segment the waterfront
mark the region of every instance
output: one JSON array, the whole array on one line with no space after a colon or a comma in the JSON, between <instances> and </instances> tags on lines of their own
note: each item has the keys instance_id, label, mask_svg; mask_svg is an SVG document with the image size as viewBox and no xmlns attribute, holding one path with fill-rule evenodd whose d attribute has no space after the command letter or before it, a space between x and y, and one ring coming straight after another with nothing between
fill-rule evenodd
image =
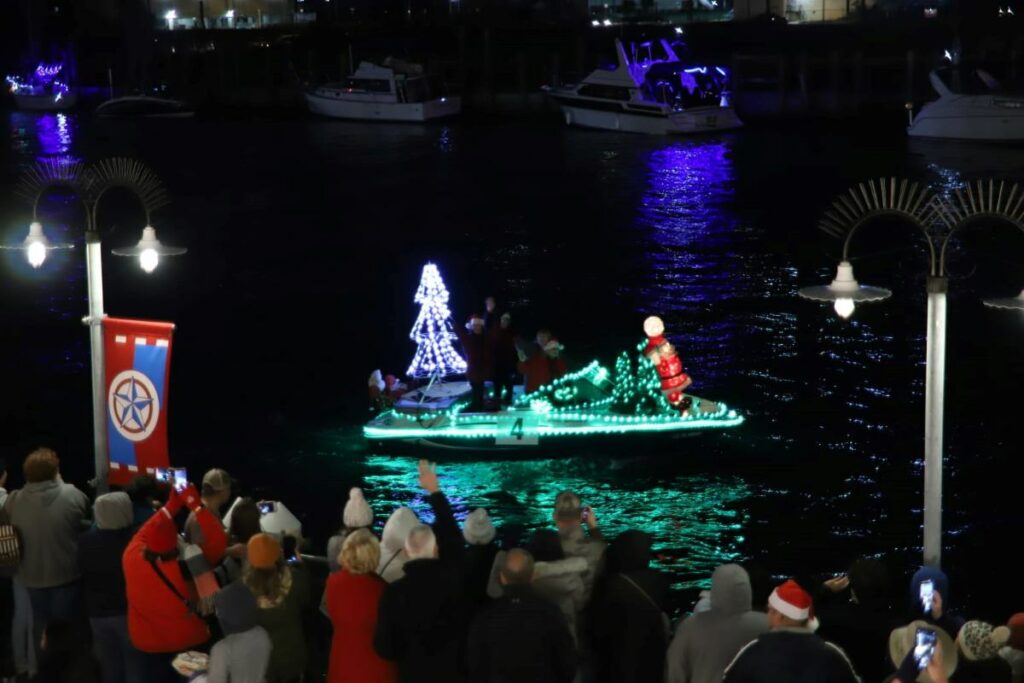
<instances>
[{"instance_id":1,"label":"waterfront","mask_svg":"<svg viewBox=\"0 0 1024 683\"><path fill-rule=\"evenodd\" d=\"M644 315L661 314L700 393L727 401L749 417L736 433L694 439L676 453L575 454L563 459L509 463L450 462L441 466L459 511L483 504L505 522L533 526L547 522L552 495L563 487L579 488L613 532L635 525L650 529L686 596L723 559L757 559L774 571L840 571L856 553L885 554L903 569L919 560L923 413L924 259L904 235L868 234L856 246L858 278L896 289L893 301L859 308L850 322L794 296L797 287L830 279L840 245L814 228L833 196L868 177L907 176L947 191L969 177L1024 179L1024 161L1016 148L908 143L898 128L762 127L711 138L652 138L563 129L556 118L499 121L472 119L441 126L376 126L308 119L101 122L84 116L7 114L2 173L7 187L39 156L69 155L88 160L129 153L151 165L167 184L173 203L155 219L166 241L188 245L189 254L146 277L130 264L105 256L108 313L177 322L171 385L171 459L197 476L209 465L224 465L258 495L273 492L303 518L309 534L319 542L336 523L349 485L362 484L383 520L390 502L416 498L413 461L362 450L366 375L375 367L398 374L412 355L413 292L424 260L440 264L459 320L492 292L511 305L522 328L551 325L578 364L636 344ZM1024 319L982 309L978 297L1019 291L1024 239L1011 251L972 240L970 256L953 262L947 404L946 556L958 600L970 601L980 617L1022 593L992 579L1014 551L1006 541L1022 520L1014 501L1021 439L1015 434L1016 394L1024 377ZM70 479L84 480L91 469L87 334L77 321L85 311L81 250L73 250L32 272L17 253L0 253L3 276L3 454L11 464L39 442L55 444ZM128 243L139 219L125 198L113 198L101 225L115 227L106 245ZM3 242L21 240L30 211L9 192L0 207ZM42 214L63 217L79 230L73 206L51 201Z\"/></svg>"}]
</instances>

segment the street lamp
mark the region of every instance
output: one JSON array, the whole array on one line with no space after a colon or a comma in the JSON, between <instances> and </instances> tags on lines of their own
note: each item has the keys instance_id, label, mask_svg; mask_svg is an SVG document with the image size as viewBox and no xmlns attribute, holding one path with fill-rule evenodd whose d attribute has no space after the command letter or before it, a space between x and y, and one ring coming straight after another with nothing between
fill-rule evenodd
<instances>
[{"instance_id":1,"label":"street lamp","mask_svg":"<svg viewBox=\"0 0 1024 683\"><path fill-rule=\"evenodd\" d=\"M107 472L106 394L105 363L102 324L104 318L101 245L97 222L97 206L108 190L116 188L126 189L133 193L144 209L146 221L140 241L134 246L112 250L115 255L138 256L142 270L150 274L157 267L160 257L185 254L186 249L166 246L159 241L151 224L151 213L166 204L167 198L161 182L149 168L135 160L119 158L102 161L91 167L62 160L50 160L39 164L25 175L19 192L33 205L33 218L27 238L15 246L0 245L4 248L24 250L32 268L43 266L48 250L73 246L51 243L44 233L38 214L40 200L50 190L60 187L71 190L85 209L85 248L89 313L82 320L90 329L94 445L95 485L100 492L106 490Z\"/></svg>"},{"instance_id":2,"label":"street lamp","mask_svg":"<svg viewBox=\"0 0 1024 683\"><path fill-rule=\"evenodd\" d=\"M833 235L845 235L841 261L835 278L829 285L801 288L798 296L816 301L833 302L836 313L844 319L853 314L855 303L882 301L892 296L888 289L862 286L855 280L849 257L849 248L853 236L861 226L880 216L897 217L921 229L928 247L929 271L926 284L928 298L925 407L925 466L923 552L925 565L939 566L941 561L942 455L946 342L946 295L948 287L946 256L951 237L962 227L976 223L981 219L1007 222L1024 231L1024 196L1017 185L1006 191L1005 182L971 185L966 188L967 199L957 190L954 198L940 199L914 183L908 189L906 179L899 183L893 178L862 184L833 203L834 211L827 212L821 228ZM1024 291L1016 298L984 300L985 305L996 308L1024 310Z\"/></svg>"}]
</instances>

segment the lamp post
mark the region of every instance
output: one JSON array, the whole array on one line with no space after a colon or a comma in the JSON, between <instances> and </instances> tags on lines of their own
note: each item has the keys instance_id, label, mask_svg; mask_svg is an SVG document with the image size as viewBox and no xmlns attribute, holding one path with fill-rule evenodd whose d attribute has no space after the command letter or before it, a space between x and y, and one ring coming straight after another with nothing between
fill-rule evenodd
<instances>
[{"instance_id":1,"label":"lamp post","mask_svg":"<svg viewBox=\"0 0 1024 683\"><path fill-rule=\"evenodd\" d=\"M153 172L138 161L118 158L102 161L91 167L60 160L41 163L27 173L22 183L21 194L33 204L33 215L28 235L22 243L2 248L24 250L31 267L38 268L44 264L48 251L61 248L72 248L73 244L53 244L46 236L38 216L39 203L46 193L58 187L70 189L81 203L85 211L85 248L87 283L88 313L82 321L90 330L95 480L97 491L104 492L107 486L106 377L102 325L104 317L101 240L97 222L97 212L100 201L110 189L121 188L132 192L145 210L146 222L140 241L136 245L112 250L115 255L139 257L140 268L149 275L156 268L161 257L184 254L187 249L165 246L157 239L155 230L151 225L151 213L168 202L163 187Z\"/></svg>"},{"instance_id":2,"label":"lamp post","mask_svg":"<svg viewBox=\"0 0 1024 683\"><path fill-rule=\"evenodd\" d=\"M946 256L952 238L961 228L983 222L997 221L1024 230L1024 191L1017 185L1007 187L1005 182L979 181L945 199L932 195L927 189L892 178L860 184L836 200L822 221L821 228L834 236L845 236L836 278L828 285L803 288L797 292L801 297L817 301L832 302L838 315L845 319L854 312L856 303L882 301L892 296L888 289L863 286L856 281L849 258L850 243L858 228L881 216L897 217L921 230L928 246L929 268L926 284L928 298L925 405L925 463L923 557L925 565L939 566L941 562L942 539L942 461L946 336L946 295L948 287ZM1018 297L984 300L985 306L1024 311L1023 290Z\"/></svg>"}]
</instances>

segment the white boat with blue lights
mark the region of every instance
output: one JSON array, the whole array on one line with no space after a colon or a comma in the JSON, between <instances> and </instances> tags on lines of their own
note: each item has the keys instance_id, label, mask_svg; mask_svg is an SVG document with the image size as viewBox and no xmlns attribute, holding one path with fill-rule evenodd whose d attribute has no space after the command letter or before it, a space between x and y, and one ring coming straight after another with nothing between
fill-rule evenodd
<instances>
[{"instance_id":1,"label":"white boat with blue lights","mask_svg":"<svg viewBox=\"0 0 1024 683\"><path fill-rule=\"evenodd\" d=\"M443 89L437 80L425 75L422 66L388 58L382 65L364 61L345 82L321 85L306 92L305 97L309 110L315 114L341 119L417 122L422 122L457 115L461 110L461 98L442 94Z\"/></svg>"},{"instance_id":2,"label":"white boat with blue lights","mask_svg":"<svg viewBox=\"0 0 1024 683\"><path fill-rule=\"evenodd\" d=\"M406 394L397 403L364 426L364 436L371 444L385 449L401 445L475 451L527 451L550 447L564 448L572 443L624 444L643 437L674 438L739 426L745 419L726 404L686 394L684 399L687 409L680 411L664 402L655 376L646 394L631 370L623 370L624 359L620 357L615 378L597 361L528 395L519 395L512 406L495 412L467 412L471 389L467 382L436 384Z\"/></svg>"},{"instance_id":3,"label":"white boat with blue lights","mask_svg":"<svg viewBox=\"0 0 1024 683\"><path fill-rule=\"evenodd\" d=\"M629 55L622 41L615 39L617 63L613 69L598 68L578 84L543 88L549 97L560 105L566 124L590 128L649 134L689 134L727 130L743 126L732 105L728 69L723 66L692 64L681 61L667 40L631 46ZM664 55L654 57L656 45Z\"/></svg>"},{"instance_id":4,"label":"white boat with blue lights","mask_svg":"<svg viewBox=\"0 0 1024 683\"><path fill-rule=\"evenodd\" d=\"M64 111L73 108L77 101L77 96L63 79L63 64L59 63L51 64L39 63L27 78L11 75L6 76L6 83L18 109L28 111Z\"/></svg>"}]
</instances>

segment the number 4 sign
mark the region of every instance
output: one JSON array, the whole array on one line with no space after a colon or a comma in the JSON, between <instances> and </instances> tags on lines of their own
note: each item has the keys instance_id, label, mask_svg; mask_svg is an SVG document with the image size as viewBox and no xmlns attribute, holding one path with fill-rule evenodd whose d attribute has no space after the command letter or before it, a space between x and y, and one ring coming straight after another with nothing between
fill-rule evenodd
<instances>
[{"instance_id":1,"label":"number 4 sign","mask_svg":"<svg viewBox=\"0 0 1024 683\"><path fill-rule=\"evenodd\" d=\"M511 415L499 419L497 423L495 441L495 445L524 445L529 446L538 445L539 441L537 434L537 418L534 414L521 416Z\"/></svg>"}]
</instances>

